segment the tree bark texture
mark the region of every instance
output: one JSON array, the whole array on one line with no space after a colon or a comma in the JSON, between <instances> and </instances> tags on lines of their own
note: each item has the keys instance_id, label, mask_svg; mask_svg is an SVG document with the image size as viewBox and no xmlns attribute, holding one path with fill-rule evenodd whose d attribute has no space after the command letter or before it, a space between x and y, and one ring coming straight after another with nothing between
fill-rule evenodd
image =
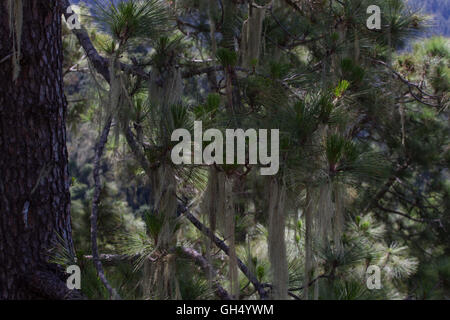
<instances>
[{"instance_id":1,"label":"tree bark texture","mask_svg":"<svg viewBox=\"0 0 450 320\"><path fill-rule=\"evenodd\" d=\"M61 32L61 5L59 0L23 0L23 27L21 42L20 73L17 80L13 82L13 65L11 59L7 59L0 64L0 299L60 299L78 296L76 292L66 289L64 270L48 262L56 248L56 243L63 243L69 251L73 253L71 232L68 160L65 125L66 102L63 89L62 66L63 56ZM12 53L13 47L9 24L7 0L0 0L0 61Z\"/></svg>"}]
</instances>

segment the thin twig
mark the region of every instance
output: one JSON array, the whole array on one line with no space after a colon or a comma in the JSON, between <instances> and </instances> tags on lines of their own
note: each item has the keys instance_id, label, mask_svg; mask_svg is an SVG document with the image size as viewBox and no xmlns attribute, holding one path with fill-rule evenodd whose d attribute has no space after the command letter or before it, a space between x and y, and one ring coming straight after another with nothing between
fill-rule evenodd
<instances>
[{"instance_id":1,"label":"thin twig","mask_svg":"<svg viewBox=\"0 0 450 320\"><path fill-rule=\"evenodd\" d=\"M12 52L11 54L9 54L0 60L0 64L6 61L13 56Z\"/></svg>"}]
</instances>

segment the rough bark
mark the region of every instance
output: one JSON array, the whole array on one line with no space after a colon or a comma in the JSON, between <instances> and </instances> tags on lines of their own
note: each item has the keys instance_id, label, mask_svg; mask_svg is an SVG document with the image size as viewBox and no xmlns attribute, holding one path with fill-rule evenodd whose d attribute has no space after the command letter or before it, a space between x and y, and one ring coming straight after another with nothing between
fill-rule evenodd
<instances>
[{"instance_id":1,"label":"rough bark","mask_svg":"<svg viewBox=\"0 0 450 320\"><path fill-rule=\"evenodd\" d=\"M58 237L63 239L69 251L73 252L71 235L69 177L67 157L65 124L66 104L63 88L62 68L61 9L57 0L29 0L24 2L23 26L21 47L20 72L17 81L13 82L13 68L11 60L7 59L0 64L1 75L0 80L0 299L23 299L46 298L58 299L76 297L80 297L78 293L67 289L64 270L48 263ZM8 21L7 0L0 0L0 59L12 54L12 43Z\"/></svg>"}]
</instances>

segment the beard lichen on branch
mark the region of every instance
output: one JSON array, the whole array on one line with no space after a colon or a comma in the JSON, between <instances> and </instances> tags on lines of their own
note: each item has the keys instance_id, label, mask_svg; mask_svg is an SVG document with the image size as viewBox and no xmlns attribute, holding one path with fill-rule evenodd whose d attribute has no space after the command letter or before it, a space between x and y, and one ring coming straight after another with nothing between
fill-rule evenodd
<instances>
[{"instance_id":1,"label":"beard lichen on branch","mask_svg":"<svg viewBox=\"0 0 450 320\"><path fill-rule=\"evenodd\" d=\"M22 0L8 0L8 13L10 34L13 43L12 48L13 77L13 81L16 81L19 75L20 69L21 45L22 32L23 20L23 5Z\"/></svg>"}]
</instances>

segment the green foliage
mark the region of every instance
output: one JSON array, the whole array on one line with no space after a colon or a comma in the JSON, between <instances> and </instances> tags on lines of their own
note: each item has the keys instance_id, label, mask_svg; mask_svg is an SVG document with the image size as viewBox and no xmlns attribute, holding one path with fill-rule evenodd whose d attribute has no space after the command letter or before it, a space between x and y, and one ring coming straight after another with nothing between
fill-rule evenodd
<instances>
[{"instance_id":1,"label":"green foliage","mask_svg":"<svg viewBox=\"0 0 450 320\"><path fill-rule=\"evenodd\" d=\"M342 77L351 82L356 84L361 82L363 80L365 73L364 69L354 63L351 59L346 58L341 61L341 67Z\"/></svg>"},{"instance_id":2,"label":"green foliage","mask_svg":"<svg viewBox=\"0 0 450 320\"><path fill-rule=\"evenodd\" d=\"M365 26L367 1L319 2L295 10L281 1L265 12L259 57L244 67L241 62L243 23L250 15L248 6L225 0L222 5L204 0L181 0L167 6L161 1L115 1L94 9L94 20L107 34L92 30L91 38L101 53L114 54L120 49L119 61L141 70L147 76L142 77L129 70L121 73L122 85L128 94L120 113L116 115L118 139L109 145L102 168L105 183L102 188L99 218L99 252L123 254L134 259L106 269L107 276L123 296L138 299L145 297L200 299L217 298L213 291L213 281L229 290L229 256L221 252L182 215L180 202L189 204L190 212L205 218L202 222L230 246L232 237L224 231L223 217L210 217L201 204L212 181L210 168L224 174L232 182L231 195L221 190L212 201L220 203L226 195L232 199L235 247L238 256L272 295L273 278L268 251L268 200L271 196L267 181L258 174L258 165L240 164L175 166L170 161L170 152L175 143L169 139L174 129L184 128L193 133L193 120L202 121L204 132L207 128L280 129L280 171L275 178L286 187L285 209L277 213L286 217L284 232L290 292L308 298L333 299L360 299L441 298L449 293L449 216L448 151L449 51L447 38L428 39L416 44L412 53L395 54L395 50L411 39L423 27L423 18L408 10L400 0L383 0L379 4L382 8L382 31L369 31ZM89 233L90 200L92 195L92 153L98 128L105 116L101 108L104 84L96 74L74 76L70 72L66 79L69 101L89 97L69 104L68 115L72 130L69 144L74 240L77 256L83 263L83 292L91 298L106 298L107 294L89 261L82 257L90 252ZM196 249L217 272L213 279L180 251L180 245ZM382 269L382 290L371 291L366 288L366 268L373 263ZM81 53L65 39L66 66L89 67ZM239 273L240 299L255 299L259 296L243 274ZM164 295L144 291L145 283L162 280L173 285ZM160 197L172 195L169 212L157 209ZM157 244L169 225L171 244L161 249ZM68 261L66 251L61 248L54 262ZM123 129L129 129L140 153L130 144ZM306 247L311 248L312 261L306 261ZM177 23L177 32L169 20L169 11ZM305 219L306 211L311 210L313 224ZM340 222L341 234L335 230ZM317 231L324 229L325 238ZM150 168L142 165L147 160Z\"/></svg>"},{"instance_id":3,"label":"green foliage","mask_svg":"<svg viewBox=\"0 0 450 320\"><path fill-rule=\"evenodd\" d=\"M153 238L154 242L157 243L157 240L160 233L162 229L164 222L164 216L156 214L152 212L146 212L144 215L144 219L148 235Z\"/></svg>"},{"instance_id":4,"label":"green foliage","mask_svg":"<svg viewBox=\"0 0 450 320\"><path fill-rule=\"evenodd\" d=\"M232 67L236 65L238 58L237 53L226 48L219 48L217 51L216 57L218 61L222 66L227 67Z\"/></svg>"},{"instance_id":5,"label":"green foliage","mask_svg":"<svg viewBox=\"0 0 450 320\"><path fill-rule=\"evenodd\" d=\"M154 65L158 68L163 68L172 65L176 60L181 53L184 47L183 41L183 37L177 36L171 38L167 36L161 36L157 38L155 46L155 52L152 59Z\"/></svg>"},{"instance_id":6,"label":"green foliage","mask_svg":"<svg viewBox=\"0 0 450 320\"><path fill-rule=\"evenodd\" d=\"M356 149L352 142L347 140L343 137L338 135L333 134L327 138L326 143L326 154L330 167L335 167L341 159L346 158L350 161L354 161L357 158Z\"/></svg>"},{"instance_id":7,"label":"green foliage","mask_svg":"<svg viewBox=\"0 0 450 320\"><path fill-rule=\"evenodd\" d=\"M143 38L154 39L167 29L169 16L166 8L161 1L157 0L144 1L140 0L123 1L109 0L95 0L94 13L95 21L100 23L101 26L115 39L122 42L137 38Z\"/></svg>"},{"instance_id":8,"label":"green foliage","mask_svg":"<svg viewBox=\"0 0 450 320\"><path fill-rule=\"evenodd\" d=\"M349 83L349 82L345 80L341 80L343 81L340 81L337 87L335 88L334 93L336 98L340 98L348 88L350 84Z\"/></svg>"}]
</instances>

